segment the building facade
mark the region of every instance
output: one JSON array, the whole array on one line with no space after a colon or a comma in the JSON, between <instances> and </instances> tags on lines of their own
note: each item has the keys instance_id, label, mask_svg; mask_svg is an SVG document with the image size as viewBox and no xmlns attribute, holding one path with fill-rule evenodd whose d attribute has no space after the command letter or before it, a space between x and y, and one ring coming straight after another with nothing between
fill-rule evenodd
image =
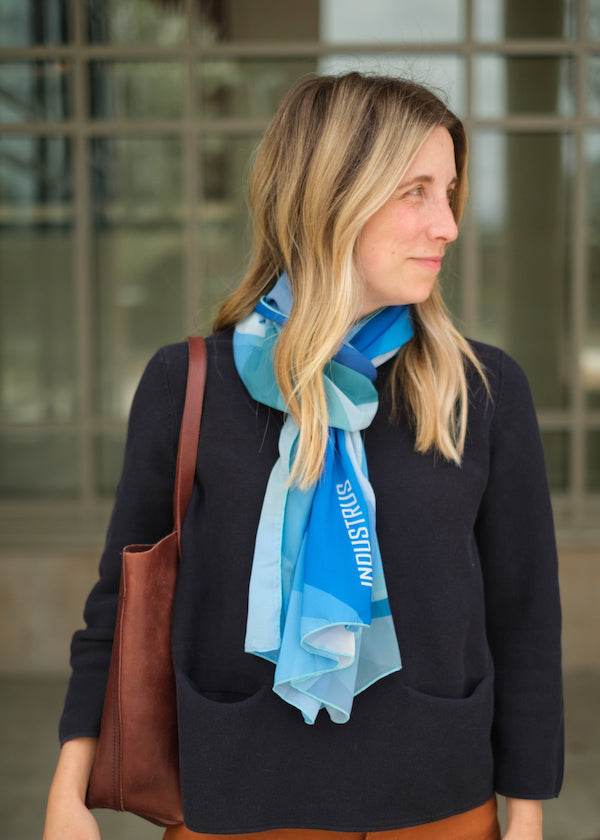
<instances>
[{"instance_id":1,"label":"building facade","mask_svg":"<svg viewBox=\"0 0 600 840\"><path fill-rule=\"evenodd\" d=\"M567 614L577 623L566 649L572 664L589 664L597 654L579 644L588 632L594 605L586 600L600 580L600 306L600 114L600 0L305 0L4 0L0 6L0 532L1 670L58 669L66 667L64 642L79 619L83 594L92 581L120 467L128 406L145 362L159 346L209 327L219 301L240 280L249 248L245 185L251 153L282 95L292 83L309 74L357 69L406 76L440 89L466 124L471 146L471 198L459 239L447 259L442 283L449 306L466 335L502 346L524 366L532 386L544 442L563 560Z\"/></svg>"}]
</instances>

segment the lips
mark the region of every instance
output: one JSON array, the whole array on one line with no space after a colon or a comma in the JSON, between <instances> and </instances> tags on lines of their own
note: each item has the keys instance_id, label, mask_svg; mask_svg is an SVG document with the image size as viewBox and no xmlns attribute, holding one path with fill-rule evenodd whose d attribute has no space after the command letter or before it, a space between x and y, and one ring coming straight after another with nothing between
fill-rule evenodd
<instances>
[{"instance_id":1,"label":"lips","mask_svg":"<svg viewBox=\"0 0 600 840\"><path fill-rule=\"evenodd\" d=\"M441 256L439 257L419 257L413 258L413 262L414 261L423 267L430 270L434 271L439 272L441 268L442 258Z\"/></svg>"}]
</instances>

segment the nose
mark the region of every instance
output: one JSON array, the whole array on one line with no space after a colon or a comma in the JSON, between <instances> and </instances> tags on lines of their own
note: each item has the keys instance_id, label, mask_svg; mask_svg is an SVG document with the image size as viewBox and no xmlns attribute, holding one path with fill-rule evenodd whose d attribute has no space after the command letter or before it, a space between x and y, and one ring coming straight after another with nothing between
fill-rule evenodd
<instances>
[{"instance_id":1,"label":"nose","mask_svg":"<svg viewBox=\"0 0 600 840\"><path fill-rule=\"evenodd\" d=\"M458 235L458 227L448 200L444 195L444 198L439 200L432 209L432 214L430 226L430 235L435 239L440 239L448 243L454 241Z\"/></svg>"}]
</instances>

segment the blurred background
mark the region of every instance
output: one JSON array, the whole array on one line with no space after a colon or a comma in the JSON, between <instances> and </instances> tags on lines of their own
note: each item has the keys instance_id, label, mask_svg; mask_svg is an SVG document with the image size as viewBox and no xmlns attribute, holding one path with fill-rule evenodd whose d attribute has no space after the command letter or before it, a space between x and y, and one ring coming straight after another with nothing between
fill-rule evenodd
<instances>
[{"instance_id":1,"label":"blurred background","mask_svg":"<svg viewBox=\"0 0 600 840\"><path fill-rule=\"evenodd\" d=\"M358 69L402 75L438 88L465 122L471 145L471 199L459 241L448 256L443 280L447 301L466 335L502 346L524 366L531 382L543 436L558 531L565 620L565 660L569 733L565 805L548 805L548 840L589 840L600 837L600 733L594 713L600 699L600 267L600 0L129 0L0 0L0 678L3 748L0 806L11 837L39 837L43 800L57 749L55 731L68 665L68 640L81 621L83 598L93 582L120 467L129 404L145 363L159 346L208 329L219 302L241 277L248 252L246 185L250 155L283 93L305 75ZM128 822L105 836L138 836Z\"/></svg>"}]
</instances>

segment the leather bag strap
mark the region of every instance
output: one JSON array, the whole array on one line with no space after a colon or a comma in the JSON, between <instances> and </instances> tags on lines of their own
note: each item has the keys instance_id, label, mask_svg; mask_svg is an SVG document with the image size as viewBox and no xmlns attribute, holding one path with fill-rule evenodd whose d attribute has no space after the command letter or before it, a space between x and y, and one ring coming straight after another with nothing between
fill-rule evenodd
<instances>
[{"instance_id":1,"label":"leather bag strap","mask_svg":"<svg viewBox=\"0 0 600 840\"><path fill-rule=\"evenodd\" d=\"M180 551L181 526L192 492L197 456L198 441L206 377L207 361L206 345L203 337L188 337L189 360L185 402L179 438L174 495L174 525L177 532Z\"/></svg>"}]
</instances>

